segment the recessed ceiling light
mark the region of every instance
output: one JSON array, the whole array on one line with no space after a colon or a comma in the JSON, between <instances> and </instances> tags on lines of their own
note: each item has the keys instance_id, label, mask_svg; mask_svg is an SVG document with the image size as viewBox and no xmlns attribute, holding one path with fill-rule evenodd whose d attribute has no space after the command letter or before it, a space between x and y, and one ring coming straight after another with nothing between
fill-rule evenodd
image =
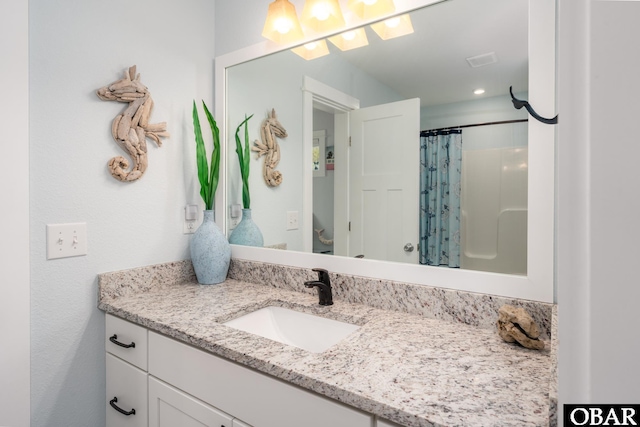
<instances>
[{"instance_id":1,"label":"recessed ceiling light","mask_svg":"<svg viewBox=\"0 0 640 427\"><path fill-rule=\"evenodd\" d=\"M475 92L472 92L476 95L480 95L485 93L485 89L479 88L473 91Z\"/></svg>"}]
</instances>

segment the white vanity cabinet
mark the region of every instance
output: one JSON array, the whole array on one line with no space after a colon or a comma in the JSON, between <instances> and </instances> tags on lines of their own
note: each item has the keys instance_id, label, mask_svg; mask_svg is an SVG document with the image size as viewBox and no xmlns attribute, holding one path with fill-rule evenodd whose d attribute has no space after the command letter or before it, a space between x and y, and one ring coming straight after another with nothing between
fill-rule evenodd
<instances>
[{"instance_id":1,"label":"white vanity cabinet","mask_svg":"<svg viewBox=\"0 0 640 427\"><path fill-rule=\"evenodd\" d=\"M194 427L198 426L219 427L371 427L374 423L373 416L270 376L266 375L113 316L106 315L107 427L163 427L167 426Z\"/></svg>"}]
</instances>

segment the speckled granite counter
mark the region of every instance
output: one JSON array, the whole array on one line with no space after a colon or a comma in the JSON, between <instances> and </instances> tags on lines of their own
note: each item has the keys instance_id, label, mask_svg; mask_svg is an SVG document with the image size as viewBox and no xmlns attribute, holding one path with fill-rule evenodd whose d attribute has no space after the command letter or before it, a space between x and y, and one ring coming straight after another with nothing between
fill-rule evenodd
<instances>
[{"instance_id":1,"label":"speckled granite counter","mask_svg":"<svg viewBox=\"0 0 640 427\"><path fill-rule=\"evenodd\" d=\"M199 286L184 263L174 263L152 271L142 269L100 275L100 309L226 358L373 414L407 426L545 426L549 424L549 392L552 374L550 353L533 351L505 343L492 330L336 300L334 306L320 307L316 295L298 292L231 279L219 285ZM324 353L315 354L224 326L220 323L268 305L276 305L362 325L360 329Z\"/></svg>"}]
</instances>

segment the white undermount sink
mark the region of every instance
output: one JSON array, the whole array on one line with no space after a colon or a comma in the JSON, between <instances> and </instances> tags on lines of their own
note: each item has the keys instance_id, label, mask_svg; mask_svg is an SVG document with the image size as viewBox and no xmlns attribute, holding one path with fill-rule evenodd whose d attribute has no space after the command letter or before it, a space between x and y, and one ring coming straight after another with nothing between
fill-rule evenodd
<instances>
[{"instance_id":1,"label":"white undermount sink","mask_svg":"<svg viewBox=\"0 0 640 427\"><path fill-rule=\"evenodd\" d=\"M357 330L360 326L313 315L277 306L268 306L224 323L224 325L289 345L297 347L315 353L321 353L339 342L353 332Z\"/></svg>"}]
</instances>

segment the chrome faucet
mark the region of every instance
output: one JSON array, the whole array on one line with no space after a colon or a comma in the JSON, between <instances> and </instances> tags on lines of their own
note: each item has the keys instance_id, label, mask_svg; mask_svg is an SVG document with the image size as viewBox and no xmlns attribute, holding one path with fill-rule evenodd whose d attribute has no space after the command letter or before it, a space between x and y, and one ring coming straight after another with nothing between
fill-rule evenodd
<instances>
[{"instance_id":1,"label":"chrome faucet","mask_svg":"<svg viewBox=\"0 0 640 427\"><path fill-rule=\"evenodd\" d=\"M318 273L318 280L304 282L305 287L310 288L317 287L318 291L319 299L319 304L325 306L333 304L332 295L332 290L328 271L324 269L316 268L311 270Z\"/></svg>"}]
</instances>

